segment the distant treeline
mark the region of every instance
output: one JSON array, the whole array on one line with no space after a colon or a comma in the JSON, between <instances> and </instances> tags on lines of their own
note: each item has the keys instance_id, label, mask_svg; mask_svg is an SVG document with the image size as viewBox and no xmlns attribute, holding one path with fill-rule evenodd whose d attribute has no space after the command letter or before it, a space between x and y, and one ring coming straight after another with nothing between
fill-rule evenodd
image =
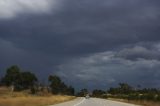
<instances>
[{"instance_id":1,"label":"distant treeline","mask_svg":"<svg viewBox=\"0 0 160 106\"><path fill-rule=\"evenodd\" d=\"M95 90L92 92L92 96L94 97L107 98L116 98L120 99L135 100L143 100L156 101L160 101L160 90L155 88L141 88L140 84L139 86L138 84L137 88L131 86L125 83L121 83L120 82L119 87L114 88L110 88L110 89L106 91L100 90Z\"/></svg>"},{"instance_id":2,"label":"distant treeline","mask_svg":"<svg viewBox=\"0 0 160 106\"><path fill-rule=\"evenodd\" d=\"M140 100L155 101L160 102L160 90L155 88L142 88L139 86L136 88L132 87L129 85L125 83L121 83L120 82L119 87L111 88L105 91L104 90L100 90L96 89L91 92L93 93L90 93L90 96L98 98L114 98L118 99L133 100ZM89 93L87 89L82 89L78 94L77 92L77 96L81 96L80 97L84 96Z\"/></svg>"},{"instance_id":3,"label":"distant treeline","mask_svg":"<svg viewBox=\"0 0 160 106\"><path fill-rule=\"evenodd\" d=\"M152 88L141 88L141 87L139 84L136 88L131 86L126 83L119 83L119 86L114 88L109 88L109 89L105 91L106 90L102 90L96 89L94 90L90 93L87 89L83 89L79 92L78 92L76 96L78 96L82 97L86 95L86 94L90 94L90 96L98 98L114 98L118 99L133 100L140 100L155 101L160 102L160 89Z\"/></svg>"},{"instance_id":4,"label":"distant treeline","mask_svg":"<svg viewBox=\"0 0 160 106\"><path fill-rule=\"evenodd\" d=\"M6 71L6 74L0 80L0 86L6 86L11 87L13 91L17 91L28 90L33 94L35 94L40 91L47 90L47 92L54 94L71 95L73 95L83 97L89 94L93 97L104 98L116 98L120 99L137 100L143 100L160 101L160 90L155 88L150 89L148 88L141 88L141 86L139 85L135 88L126 83L120 83L118 87L108 89L107 91L97 89L93 90L91 94L87 89L83 89L79 91L79 92L75 94L75 89L71 86L66 85L61 79L61 78L55 75L52 75L48 76L48 80L49 84L48 85L44 85L39 82L38 79L35 74L30 72L26 72L22 71L17 65L9 67Z\"/></svg>"},{"instance_id":5,"label":"distant treeline","mask_svg":"<svg viewBox=\"0 0 160 106\"><path fill-rule=\"evenodd\" d=\"M119 87L115 88L111 88L107 91L110 95L111 93L111 97L118 98L126 99L131 100L149 100L160 101L160 91L159 89L151 88L140 88L140 86L137 87L139 88L135 88L125 83L121 83L120 82Z\"/></svg>"},{"instance_id":6,"label":"distant treeline","mask_svg":"<svg viewBox=\"0 0 160 106\"><path fill-rule=\"evenodd\" d=\"M41 84L38 80L38 79L34 73L29 72L25 72L21 71L21 69L17 66L15 65L10 67L6 70L6 74L1 78L0 83L1 86L7 86L12 88L12 91L19 91L26 90L30 90L32 94L35 94L40 91L47 90L47 91L52 93L55 94L70 95L74 95L74 88L71 86L67 86L58 76L54 75L50 75L48 78L49 84L48 86Z\"/></svg>"}]
</instances>

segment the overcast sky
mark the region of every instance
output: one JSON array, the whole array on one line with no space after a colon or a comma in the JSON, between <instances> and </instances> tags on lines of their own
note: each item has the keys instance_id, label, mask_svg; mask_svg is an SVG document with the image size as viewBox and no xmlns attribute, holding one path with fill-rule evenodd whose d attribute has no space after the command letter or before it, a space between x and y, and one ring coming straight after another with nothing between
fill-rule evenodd
<instances>
[{"instance_id":1,"label":"overcast sky","mask_svg":"<svg viewBox=\"0 0 160 106\"><path fill-rule=\"evenodd\" d=\"M0 71L1 77L5 72L6 68L12 65L17 65L25 71L32 71L42 80L46 80L49 74L55 74L60 76L67 83L72 85L77 88L99 88L104 89L116 85L120 82L126 82L134 86L141 85L144 87L156 87L160 88L160 0L0 0Z\"/></svg>"}]
</instances>

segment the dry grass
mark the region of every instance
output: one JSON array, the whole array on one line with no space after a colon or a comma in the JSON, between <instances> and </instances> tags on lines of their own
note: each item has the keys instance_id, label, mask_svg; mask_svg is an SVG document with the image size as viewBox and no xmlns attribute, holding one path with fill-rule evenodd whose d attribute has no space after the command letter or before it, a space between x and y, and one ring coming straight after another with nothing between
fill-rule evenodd
<instances>
[{"instance_id":1,"label":"dry grass","mask_svg":"<svg viewBox=\"0 0 160 106\"><path fill-rule=\"evenodd\" d=\"M129 103L138 104L144 106L160 106L160 102L147 101L145 100L143 101L128 101Z\"/></svg>"},{"instance_id":2,"label":"dry grass","mask_svg":"<svg viewBox=\"0 0 160 106\"><path fill-rule=\"evenodd\" d=\"M37 96L29 95L26 90L26 92L14 92L12 95L10 91L9 93L9 89L4 88L0 88L0 106L44 106L51 105L63 102L74 99L76 97L69 96L65 96L59 95L55 96L51 95L43 96Z\"/></svg>"},{"instance_id":3,"label":"dry grass","mask_svg":"<svg viewBox=\"0 0 160 106\"><path fill-rule=\"evenodd\" d=\"M109 100L118 101L122 102L135 104L143 106L160 106L160 102L149 101L143 100L129 100L121 99L117 99L109 98Z\"/></svg>"},{"instance_id":4,"label":"dry grass","mask_svg":"<svg viewBox=\"0 0 160 106\"><path fill-rule=\"evenodd\" d=\"M6 98L0 98L0 106L45 106L55 104L66 101L73 99L75 97L63 96L58 96L42 97L36 97L31 96L27 97L22 97Z\"/></svg>"}]
</instances>

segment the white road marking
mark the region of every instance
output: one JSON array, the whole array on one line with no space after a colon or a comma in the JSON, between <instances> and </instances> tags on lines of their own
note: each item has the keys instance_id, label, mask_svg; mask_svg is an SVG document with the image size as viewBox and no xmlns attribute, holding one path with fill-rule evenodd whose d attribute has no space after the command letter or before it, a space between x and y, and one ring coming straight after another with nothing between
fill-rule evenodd
<instances>
[{"instance_id":1,"label":"white road marking","mask_svg":"<svg viewBox=\"0 0 160 106\"><path fill-rule=\"evenodd\" d=\"M77 106L81 104L85 101L85 97L82 101L74 105L75 106Z\"/></svg>"}]
</instances>

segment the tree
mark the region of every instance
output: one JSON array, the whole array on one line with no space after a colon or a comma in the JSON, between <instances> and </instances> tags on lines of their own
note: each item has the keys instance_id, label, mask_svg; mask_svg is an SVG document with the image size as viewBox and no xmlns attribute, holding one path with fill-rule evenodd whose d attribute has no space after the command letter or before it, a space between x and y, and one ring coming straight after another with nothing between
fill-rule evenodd
<instances>
[{"instance_id":1,"label":"tree","mask_svg":"<svg viewBox=\"0 0 160 106\"><path fill-rule=\"evenodd\" d=\"M118 88L111 88L108 90L108 94L109 93L113 95L118 94L120 93L120 89Z\"/></svg>"},{"instance_id":2,"label":"tree","mask_svg":"<svg viewBox=\"0 0 160 106\"><path fill-rule=\"evenodd\" d=\"M62 92L61 87L62 87L62 83L61 79L57 76L49 76L50 87L51 87L53 95L54 94L58 94ZM63 86L65 86L64 84Z\"/></svg>"},{"instance_id":3,"label":"tree","mask_svg":"<svg viewBox=\"0 0 160 106\"><path fill-rule=\"evenodd\" d=\"M6 70L6 74L5 75L3 79L2 77L2 81L3 85L9 86L13 86L11 87L15 89L13 90L22 90L31 88L37 80L36 76L32 73L28 72L21 72L19 67L15 65L13 66L12 66Z\"/></svg>"},{"instance_id":4,"label":"tree","mask_svg":"<svg viewBox=\"0 0 160 106\"><path fill-rule=\"evenodd\" d=\"M108 93L115 95L116 94L129 94L134 92L133 88L129 85L125 83L119 83L119 87L115 88L110 88L108 91Z\"/></svg>"},{"instance_id":5,"label":"tree","mask_svg":"<svg viewBox=\"0 0 160 106\"><path fill-rule=\"evenodd\" d=\"M98 89L94 90L93 89L92 96L95 97L103 97L103 96L106 92L102 90L96 90Z\"/></svg>"},{"instance_id":6,"label":"tree","mask_svg":"<svg viewBox=\"0 0 160 106\"><path fill-rule=\"evenodd\" d=\"M24 88L22 89L28 89L34 86L34 84L38 81L36 77L33 73L29 72L23 72L21 73L21 77L20 81L21 79L20 83L21 81L20 85Z\"/></svg>"},{"instance_id":7,"label":"tree","mask_svg":"<svg viewBox=\"0 0 160 106\"><path fill-rule=\"evenodd\" d=\"M69 88L65 83L61 81L60 77L59 77L55 75L53 76L49 76L48 81L49 79L50 85L50 87L53 94L61 94L70 95L74 95L74 88L70 86Z\"/></svg>"},{"instance_id":8,"label":"tree","mask_svg":"<svg viewBox=\"0 0 160 106\"><path fill-rule=\"evenodd\" d=\"M70 85L67 89L67 95L74 95L75 91L73 87L71 86Z\"/></svg>"},{"instance_id":9,"label":"tree","mask_svg":"<svg viewBox=\"0 0 160 106\"><path fill-rule=\"evenodd\" d=\"M77 96L82 97L86 96L88 94L88 90L86 89L81 89L81 91L77 93Z\"/></svg>"},{"instance_id":10,"label":"tree","mask_svg":"<svg viewBox=\"0 0 160 106\"><path fill-rule=\"evenodd\" d=\"M119 84L120 86L120 93L123 94L127 94L132 93L133 89L131 86L125 83L121 83Z\"/></svg>"},{"instance_id":11,"label":"tree","mask_svg":"<svg viewBox=\"0 0 160 106\"><path fill-rule=\"evenodd\" d=\"M2 79L0 77L0 86L4 85L2 83Z\"/></svg>"},{"instance_id":12,"label":"tree","mask_svg":"<svg viewBox=\"0 0 160 106\"><path fill-rule=\"evenodd\" d=\"M18 85L20 77L20 70L18 66L14 65L15 66L10 66L12 67L8 68L4 78L2 78L2 83L7 86L16 85Z\"/></svg>"}]
</instances>

